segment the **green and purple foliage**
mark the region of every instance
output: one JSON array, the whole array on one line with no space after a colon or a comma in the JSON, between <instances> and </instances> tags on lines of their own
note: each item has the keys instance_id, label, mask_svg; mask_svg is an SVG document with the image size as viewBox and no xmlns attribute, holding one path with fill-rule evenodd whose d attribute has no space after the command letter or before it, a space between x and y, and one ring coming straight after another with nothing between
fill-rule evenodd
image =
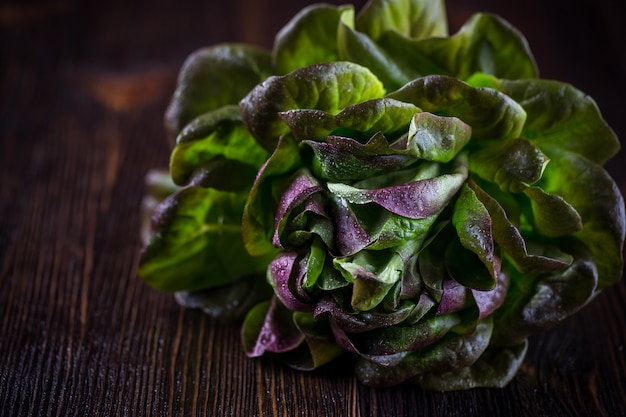
<instances>
[{"instance_id":1,"label":"green and purple foliage","mask_svg":"<svg viewBox=\"0 0 626 417\"><path fill-rule=\"evenodd\" d=\"M178 86L166 114L166 125L174 142L170 162L171 183L149 197L151 222L139 268L140 277L158 290L175 292L179 302L225 320L242 320L242 343L249 356L273 355L296 369L312 370L342 355L354 355L356 376L366 385L389 386L409 381L425 389L449 390L504 386L514 376L525 355L528 336L555 325L587 304L599 291L621 280L625 228L624 199L602 165L619 151L619 143L591 98L566 83L541 79L524 37L504 20L491 14L476 14L454 35L449 34L442 0L372 0L356 15L353 6L313 5L303 10L277 34L273 50L234 44L216 45L192 53L180 71Z\"/></svg>"}]
</instances>

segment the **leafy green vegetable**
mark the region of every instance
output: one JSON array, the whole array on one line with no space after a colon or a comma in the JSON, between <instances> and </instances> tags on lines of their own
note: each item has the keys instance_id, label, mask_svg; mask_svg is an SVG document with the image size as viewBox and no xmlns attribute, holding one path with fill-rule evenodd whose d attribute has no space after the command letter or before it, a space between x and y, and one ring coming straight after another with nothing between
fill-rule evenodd
<instances>
[{"instance_id":1,"label":"leafy green vegetable","mask_svg":"<svg viewBox=\"0 0 626 417\"><path fill-rule=\"evenodd\" d=\"M269 75L273 73L270 54L263 49L247 45L223 44L199 49L188 57L180 71L176 90L168 107L165 116L165 124L171 136L176 137L181 130L192 120L196 117L211 110L216 110L225 105L235 104L248 93L250 89Z\"/></svg>"},{"instance_id":2,"label":"leafy green vegetable","mask_svg":"<svg viewBox=\"0 0 626 417\"><path fill-rule=\"evenodd\" d=\"M240 102L241 113L245 124L258 141L269 150L274 149L278 138L289 131L280 117L280 113L292 109L314 109L337 113L347 106L371 99L378 98L385 93L384 87L368 69L348 62L341 62L333 64L318 64L302 68L283 76L273 76L257 86Z\"/></svg>"},{"instance_id":3,"label":"leafy green vegetable","mask_svg":"<svg viewBox=\"0 0 626 417\"><path fill-rule=\"evenodd\" d=\"M175 292L180 305L201 309L218 320L242 321L242 343L249 357L272 355L295 369L313 370L346 353L355 357L355 375L364 384L383 387L409 382L425 389L448 390L504 386L512 379L524 359L529 336L555 325L587 305L599 292L621 279L626 221L623 196L603 166L619 149L620 143L591 98L566 83L537 79L537 66L524 37L500 16L476 13L457 33L449 35L443 0L370 0L358 14L351 5L314 4L302 10L277 34L271 51L251 46L226 44L198 50L185 62L165 121L175 140L170 160L170 179L153 171L147 178L149 196L144 199L142 231L144 243L138 274L153 288Z\"/></svg>"},{"instance_id":4,"label":"leafy green vegetable","mask_svg":"<svg viewBox=\"0 0 626 417\"><path fill-rule=\"evenodd\" d=\"M337 38L337 29L340 23L354 26L354 8L348 5L342 6L335 6L324 4L314 4L300 11L276 36L272 53L272 59L278 74L285 74L306 66L332 61L337 61L339 57Z\"/></svg>"},{"instance_id":5,"label":"leafy green vegetable","mask_svg":"<svg viewBox=\"0 0 626 417\"><path fill-rule=\"evenodd\" d=\"M237 106L224 106L219 109L209 112L197 117L188 124L178 136L176 145L172 152L170 163L170 170L174 182L179 185L185 185L201 176L204 186L210 186L221 189L238 188L235 184L244 180L242 187L246 186L254 177L258 169L268 157L268 153L258 144L243 124ZM236 164L237 169L232 169L224 175L212 175L213 181L207 182L210 172L228 164ZM242 175L242 170L248 170L248 175Z\"/></svg>"},{"instance_id":6,"label":"leafy green vegetable","mask_svg":"<svg viewBox=\"0 0 626 417\"><path fill-rule=\"evenodd\" d=\"M189 187L176 192L163 201L154 214L154 234L142 254L139 273L151 286L164 291L197 290L214 287L230 283L244 275L255 273L265 269L268 258L248 256L241 238L241 219L240 215L246 195L242 193L226 193L209 188Z\"/></svg>"},{"instance_id":7,"label":"leafy green vegetable","mask_svg":"<svg viewBox=\"0 0 626 417\"><path fill-rule=\"evenodd\" d=\"M448 36L448 29L444 4L442 0L416 2L411 0L394 1L385 0L381 1L372 1L366 4L357 17L356 28L376 42L383 35L390 32L397 32L407 37L416 39Z\"/></svg>"}]
</instances>

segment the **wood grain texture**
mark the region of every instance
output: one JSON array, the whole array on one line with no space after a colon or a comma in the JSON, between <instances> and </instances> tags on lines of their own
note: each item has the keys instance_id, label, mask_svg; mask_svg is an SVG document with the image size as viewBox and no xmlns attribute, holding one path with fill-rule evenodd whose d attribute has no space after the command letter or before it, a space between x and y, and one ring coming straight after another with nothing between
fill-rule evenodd
<instances>
[{"instance_id":1,"label":"wood grain texture","mask_svg":"<svg viewBox=\"0 0 626 417\"><path fill-rule=\"evenodd\" d=\"M219 2L207 1L114 1L93 3L67 0L52 2L8 2L0 5L0 416L477 416L626 416L626 282L608 288L578 314L545 333L532 337L529 353L517 377L504 390L482 389L445 393L421 391L409 386L377 390L359 385L352 376L350 359L342 360L313 373L295 372L270 359L249 360L241 349L238 327L216 323L198 311L181 309L171 296L151 290L137 276L141 200L144 175L150 168L167 166L169 152L161 119L183 58L195 48L224 41L247 41L270 47L275 31L307 2L270 0ZM451 27L456 28L475 11L495 11L526 33L544 76L569 81L595 98L609 123L622 138L626 137L623 99L626 95L626 51L622 46L625 32L615 1L574 2L532 0L517 2L448 0ZM608 166L624 194L626 179L624 151Z\"/></svg>"}]
</instances>

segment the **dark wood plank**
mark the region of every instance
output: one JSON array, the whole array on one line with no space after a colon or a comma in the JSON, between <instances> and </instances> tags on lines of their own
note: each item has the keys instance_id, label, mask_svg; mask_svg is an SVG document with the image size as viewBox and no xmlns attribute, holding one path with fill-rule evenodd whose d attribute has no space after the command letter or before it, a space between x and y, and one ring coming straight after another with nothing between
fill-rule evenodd
<instances>
[{"instance_id":1,"label":"dark wood plank","mask_svg":"<svg viewBox=\"0 0 626 417\"><path fill-rule=\"evenodd\" d=\"M130 2L5 2L0 9L0 416L96 415L101 416L306 416L337 415L364 416L466 416L484 414L515 416L626 416L626 364L625 281L605 291L579 313L546 333L534 336L524 366L511 384L502 390L482 389L450 393L424 392L408 386L377 390L359 385L350 373L350 361L344 361L311 373L295 372L270 359L249 360L241 350L238 327L219 324L197 311L181 309L171 296L149 289L136 275L143 176L151 167L166 166L169 152L161 119L183 57L197 47L224 41L247 41L270 47L275 31L308 2L270 0L222 2L157 0ZM626 94L626 51L621 46L625 28L615 1L605 0L593 3L531 0L524 2L448 1L451 28L458 28L474 11L498 12L525 33L545 76L571 82L595 98L619 137L626 137L623 98ZM609 167L624 193L626 186L623 151Z\"/></svg>"}]
</instances>

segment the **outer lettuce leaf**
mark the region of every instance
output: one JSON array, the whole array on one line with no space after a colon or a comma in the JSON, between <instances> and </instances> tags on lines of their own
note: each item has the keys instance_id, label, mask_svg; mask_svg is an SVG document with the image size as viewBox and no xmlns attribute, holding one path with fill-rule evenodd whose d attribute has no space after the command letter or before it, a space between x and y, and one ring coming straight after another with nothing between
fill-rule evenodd
<instances>
[{"instance_id":1,"label":"outer lettuce leaf","mask_svg":"<svg viewBox=\"0 0 626 417\"><path fill-rule=\"evenodd\" d=\"M570 205L565 213L571 218L575 217L573 211L577 212L582 222L582 229L574 235L590 247L596 260L601 288L618 281L622 274L624 237L626 226L623 197L613 180L600 165L616 154L620 146L618 139L603 119L594 101L588 96L567 84L548 80L500 80L485 75L476 75L469 82L473 85L495 88L505 93L520 103L529 115L520 136L529 140L551 159L537 185L544 191L553 195L553 202L563 199L561 206ZM559 231L548 230L539 223L546 235L563 234ZM532 200L536 206L538 196Z\"/></svg>"},{"instance_id":2,"label":"outer lettuce leaf","mask_svg":"<svg viewBox=\"0 0 626 417\"><path fill-rule=\"evenodd\" d=\"M231 105L204 114L195 119L185 127L177 139L177 144L172 152L170 160L170 171L175 184L184 185L195 179L196 183L202 176L202 185L218 188L237 188L234 183L243 188L251 186L257 170L267 160L268 152L259 145L245 127L239 114L238 107ZM229 165L234 168L228 172Z\"/></svg>"},{"instance_id":3,"label":"outer lettuce leaf","mask_svg":"<svg viewBox=\"0 0 626 417\"><path fill-rule=\"evenodd\" d=\"M468 81L473 85L477 85L494 88L510 97L521 105L527 113L527 119L520 137L530 140L541 149L545 147L559 148L582 155L594 162L602 165L615 155L620 148L620 143L614 132L606 123L593 99L569 84L557 81L536 79L516 80L500 80L483 75L477 75Z\"/></svg>"},{"instance_id":4,"label":"outer lettuce leaf","mask_svg":"<svg viewBox=\"0 0 626 417\"><path fill-rule=\"evenodd\" d=\"M210 47L202 48L189 55L180 70L176 89L165 114L165 124L170 135L175 138L185 125L196 117L209 111L217 109L225 105L236 104L257 84L268 76L273 73L270 52L264 49L248 45L228 44L223 44Z\"/></svg>"},{"instance_id":5,"label":"outer lettuce leaf","mask_svg":"<svg viewBox=\"0 0 626 417\"><path fill-rule=\"evenodd\" d=\"M435 372L420 374L413 378L413 382L423 389L430 390L444 391L463 390L480 387L487 388L502 388L508 384L516 374L524 359L529 342L525 341L519 345L508 348L488 348L475 363L469 366L443 373Z\"/></svg>"},{"instance_id":6,"label":"outer lettuce leaf","mask_svg":"<svg viewBox=\"0 0 626 417\"><path fill-rule=\"evenodd\" d=\"M372 0L366 4L357 16L356 25L357 30L367 35L375 41L387 32L394 31L410 38L418 39L448 35L447 19L444 1L440 0L429 1L419 0Z\"/></svg>"},{"instance_id":7,"label":"outer lettuce leaf","mask_svg":"<svg viewBox=\"0 0 626 417\"><path fill-rule=\"evenodd\" d=\"M490 317L479 322L475 331L467 334L456 335L452 334L436 343L414 351L405 356L397 366L389 367L371 362L362 359L357 362L356 367L357 376L363 384L380 387L393 386L419 375L433 373L439 374L470 366L476 362L483 353L487 349L493 328L493 324Z\"/></svg>"},{"instance_id":8,"label":"outer lettuce leaf","mask_svg":"<svg viewBox=\"0 0 626 417\"><path fill-rule=\"evenodd\" d=\"M353 62L368 68L378 77L388 90L393 90L400 87L410 80L414 78L412 68L405 62L396 58L385 50L367 35L356 30L352 27L348 25L340 23L338 31L338 52L341 60Z\"/></svg>"},{"instance_id":9,"label":"outer lettuce leaf","mask_svg":"<svg viewBox=\"0 0 626 417\"><path fill-rule=\"evenodd\" d=\"M304 370L313 370L336 358L344 352L335 342L325 320L313 320L311 313L294 313L282 305L275 298L270 301L261 303L251 310L246 317L242 329L242 340L248 356L255 357L268 353L277 354L277 358L295 369Z\"/></svg>"},{"instance_id":10,"label":"outer lettuce leaf","mask_svg":"<svg viewBox=\"0 0 626 417\"><path fill-rule=\"evenodd\" d=\"M283 76L272 76L257 86L239 103L244 122L249 130L266 149L273 150L279 138L290 130L280 117L280 113L292 109L317 109L336 114L346 107L360 102L384 96L385 90L382 84L369 69L349 62L334 62L336 63L319 64L301 68Z\"/></svg>"},{"instance_id":11,"label":"outer lettuce leaf","mask_svg":"<svg viewBox=\"0 0 626 417\"><path fill-rule=\"evenodd\" d=\"M272 52L272 60L278 74L284 74L306 66L320 63L337 61L339 60L337 36L337 29L340 22L350 26L354 26L354 8L350 5L336 6L324 4L314 4L303 9L285 26L276 35Z\"/></svg>"},{"instance_id":12,"label":"outer lettuce leaf","mask_svg":"<svg viewBox=\"0 0 626 417\"><path fill-rule=\"evenodd\" d=\"M567 248L574 256L574 262L566 269L539 277L534 280L521 276L513 277L507 298L502 306L495 314L495 330L492 342L492 346L513 346L523 342L529 335L546 330L555 325L576 312L585 305L598 293L598 272L592 256L588 249L578 244L573 244Z\"/></svg>"},{"instance_id":13,"label":"outer lettuce leaf","mask_svg":"<svg viewBox=\"0 0 626 417\"><path fill-rule=\"evenodd\" d=\"M268 257L252 257L246 252L241 235L241 215L246 195L242 193L230 193L197 187L187 187L170 196L160 204L153 217L154 233L149 243L142 252L139 267L139 274L148 284L162 291L198 290L225 285L245 275L257 273L265 269L269 261Z\"/></svg>"},{"instance_id":14,"label":"outer lettuce leaf","mask_svg":"<svg viewBox=\"0 0 626 417\"><path fill-rule=\"evenodd\" d=\"M539 233L549 237L556 237L565 236L581 230L583 226L581 217L574 207L561 197L557 195L550 194L538 187L529 187L523 191L531 200L531 208L533 215L533 221Z\"/></svg>"},{"instance_id":15,"label":"outer lettuce leaf","mask_svg":"<svg viewBox=\"0 0 626 417\"><path fill-rule=\"evenodd\" d=\"M455 34L449 37L435 37L423 39L413 39L392 31L386 33L378 39L377 43L387 56L391 56L397 65L401 66L408 77L407 82L411 79L431 74L440 74L465 79L477 72L491 74L500 78L512 79L536 77L538 72L535 61L524 37L507 22L497 16L489 14L476 14Z\"/></svg>"},{"instance_id":16,"label":"outer lettuce leaf","mask_svg":"<svg viewBox=\"0 0 626 417\"><path fill-rule=\"evenodd\" d=\"M172 181L169 171L161 169L151 169L145 176L144 180L146 191L141 203L141 223L140 234L142 245L147 246L152 236L152 216L158 205L170 195L182 188L178 186Z\"/></svg>"},{"instance_id":17,"label":"outer lettuce leaf","mask_svg":"<svg viewBox=\"0 0 626 417\"><path fill-rule=\"evenodd\" d=\"M574 208L582 220L582 229L573 235L587 245L593 254L598 272L598 280L600 288L618 282L622 275L624 238L626 231L626 219L623 196L610 175L599 165L582 156L553 145L549 146L543 145L544 151L552 160L546 169L540 185L546 192L560 196Z\"/></svg>"},{"instance_id":18,"label":"outer lettuce leaf","mask_svg":"<svg viewBox=\"0 0 626 417\"><path fill-rule=\"evenodd\" d=\"M236 323L240 324L251 309L260 303L270 299L273 293L271 287L263 277L263 273L242 277L229 284L223 286L195 291L182 290L175 293L176 301L181 305L187 308L201 309L206 314L220 322L227 323Z\"/></svg>"}]
</instances>

